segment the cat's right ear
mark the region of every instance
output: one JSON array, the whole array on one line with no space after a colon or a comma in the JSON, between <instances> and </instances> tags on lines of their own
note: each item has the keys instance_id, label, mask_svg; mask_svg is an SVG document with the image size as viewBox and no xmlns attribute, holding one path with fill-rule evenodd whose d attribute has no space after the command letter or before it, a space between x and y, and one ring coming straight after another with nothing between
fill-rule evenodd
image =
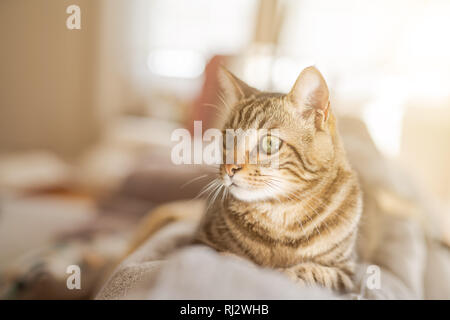
<instances>
[{"instance_id":1,"label":"cat's right ear","mask_svg":"<svg viewBox=\"0 0 450 320\"><path fill-rule=\"evenodd\" d=\"M329 111L329 91L326 83L322 75L316 67L310 66L302 71L288 95L289 100L293 103L293 105L299 109L307 115L311 114L312 110L315 114L319 114L322 118L322 123L328 119Z\"/></svg>"},{"instance_id":2,"label":"cat's right ear","mask_svg":"<svg viewBox=\"0 0 450 320\"><path fill-rule=\"evenodd\" d=\"M233 74L224 67L220 65L218 73L218 78L221 88L224 92L226 102L229 106L233 106L235 104L239 101L250 96L258 93L258 90L248 85Z\"/></svg>"}]
</instances>

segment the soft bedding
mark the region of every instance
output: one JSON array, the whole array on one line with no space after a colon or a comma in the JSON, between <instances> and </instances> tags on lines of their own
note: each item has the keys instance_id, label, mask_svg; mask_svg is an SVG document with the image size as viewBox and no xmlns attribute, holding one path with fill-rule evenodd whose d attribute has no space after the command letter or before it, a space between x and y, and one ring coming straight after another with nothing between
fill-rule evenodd
<instances>
[{"instance_id":1,"label":"soft bedding","mask_svg":"<svg viewBox=\"0 0 450 320\"><path fill-rule=\"evenodd\" d=\"M118 267L97 295L96 299L427 299L431 298L450 299L450 253L445 247L433 242L428 243L421 241L422 237L419 226L411 220L393 217L383 240L383 244L374 261L359 263L357 275L358 290L350 294L343 295L318 288L298 286L276 271L261 268L243 259L221 255L205 246L186 246L195 227L195 222L176 222L164 228L146 242ZM374 288L369 284L373 269L367 267L373 264L380 268L379 288Z\"/></svg>"}]
</instances>

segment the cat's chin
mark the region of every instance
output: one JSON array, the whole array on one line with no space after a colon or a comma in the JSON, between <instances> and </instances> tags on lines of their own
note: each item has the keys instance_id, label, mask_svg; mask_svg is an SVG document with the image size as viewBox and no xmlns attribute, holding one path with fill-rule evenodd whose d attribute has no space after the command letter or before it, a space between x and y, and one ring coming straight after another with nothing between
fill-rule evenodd
<instances>
[{"instance_id":1,"label":"cat's chin","mask_svg":"<svg viewBox=\"0 0 450 320\"><path fill-rule=\"evenodd\" d=\"M263 189L255 190L251 190L234 185L228 186L230 194L237 199L241 201L248 202L262 201L267 200L271 198L273 198L273 193L272 195Z\"/></svg>"}]
</instances>

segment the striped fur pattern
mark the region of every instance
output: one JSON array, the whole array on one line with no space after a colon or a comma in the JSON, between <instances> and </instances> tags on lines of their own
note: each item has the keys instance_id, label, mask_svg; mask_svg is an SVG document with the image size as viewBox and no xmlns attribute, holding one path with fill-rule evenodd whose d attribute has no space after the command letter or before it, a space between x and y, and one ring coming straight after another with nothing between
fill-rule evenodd
<instances>
[{"instance_id":1,"label":"striped fur pattern","mask_svg":"<svg viewBox=\"0 0 450 320\"><path fill-rule=\"evenodd\" d=\"M318 285L337 290L351 290L355 256L355 244L362 207L361 193L356 174L350 167L337 132L334 117L329 109L328 88L317 68L309 67L302 72L289 94L264 93L248 86L226 70L222 71L221 79L230 109L222 129L277 128L282 142L277 154L279 161L278 169L262 163L251 164L246 162L229 170L229 165L221 165L216 183L224 195L214 197L202 219L196 234L196 241L206 244L221 252L234 254L251 260L258 265L279 270L297 282L307 285Z\"/></svg>"}]
</instances>

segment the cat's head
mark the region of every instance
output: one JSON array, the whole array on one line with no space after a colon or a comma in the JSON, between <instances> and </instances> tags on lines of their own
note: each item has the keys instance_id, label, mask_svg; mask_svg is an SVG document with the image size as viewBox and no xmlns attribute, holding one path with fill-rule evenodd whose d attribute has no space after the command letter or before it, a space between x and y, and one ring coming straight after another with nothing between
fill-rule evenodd
<instances>
[{"instance_id":1,"label":"cat's head","mask_svg":"<svg viewBox=\"0 0 450 320\"><path fill-rule=\"evenodd\" d=\"M261 92L249 86L222 67L219 78L224 94L225 101L229 108L223 128L224 138L224 163L220 167L220 177L232 196L243 201L257 201L286 198L301 199L303 193L328 175L336 165L335 161L338 144L335 129L335 119L330 110L328 87L321 73L314 67L308 67L302 71L289 93L285 94ZM231 135L224 135L227 129L244 132L249 136L242 139L235 138ZM240 154L240 160L236 157Z\"/></svg>"}]
</instances>

